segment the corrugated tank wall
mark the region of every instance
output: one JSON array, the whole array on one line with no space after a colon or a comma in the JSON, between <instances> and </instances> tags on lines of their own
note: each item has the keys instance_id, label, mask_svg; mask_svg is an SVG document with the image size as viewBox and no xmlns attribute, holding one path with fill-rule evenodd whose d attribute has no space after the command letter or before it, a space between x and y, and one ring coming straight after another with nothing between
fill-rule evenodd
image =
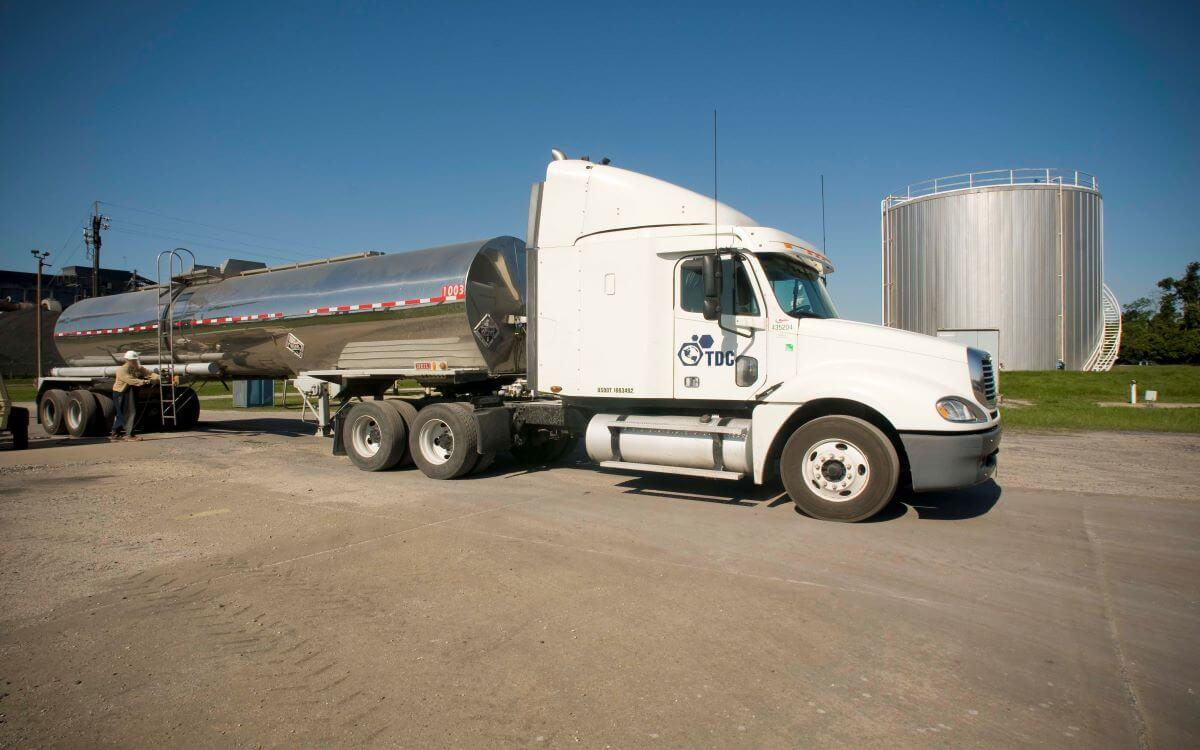
<instances>
[{"instance_id":1,"label":"corrugated tank wall","mask_svg":"<svg viewBox=\"0 0 1200 750\"><path fill-rule=\"evenodd\" d=\"M1050 185L1009 185L935 194L890 205L885 214L885 263L884 323L933 336L944 330L999 330L999 361L1005 370L1055 369L1059 356L1059 315L1065 306L1063 356L1067 369L1082 369L1101 334L1101 292L1103 276L1102 198L1096 190ZM1062 280L1059 276L1060 210L1062 219Z\"/></svg>"}]
</instances>

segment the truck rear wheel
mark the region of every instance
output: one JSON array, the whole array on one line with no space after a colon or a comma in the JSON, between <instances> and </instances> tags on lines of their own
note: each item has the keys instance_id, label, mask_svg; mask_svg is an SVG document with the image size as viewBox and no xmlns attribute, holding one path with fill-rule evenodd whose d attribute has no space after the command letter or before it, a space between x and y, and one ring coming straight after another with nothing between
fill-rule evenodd
<instances>
[{"instance_id":1,"label":"truck rear wheel","mask_svg":"<svg viewBox=\"0 0 1200 750\"><path fill-rule=\"evenodd\" d=\"M809 515L824 520L851 522L864 520L874 515L889 503L894 496L900 473L900 462L894 446L884 433L866 421L850 416L826 416L804 423L788 439L781 454L780 469L784 486L798 508Z\"/></svg>"},{"instance_id":2,"label":"truck rear wheel","mask_svg":"<svg viewBox=\"0 0 1200 750\"><path fill-rule=\"evenodd\" d=\"M514 458L520 463L527 466L540 466L554 463L577 446L577 441L572 437L564 434L552 435L547 430L531 429L524 434L524 442L519 445L514 445L510 450Z\"/></svg>"},{"instance_id":3,"label":"truck rear wheel","mask_svg":"<svg viewBox=\"0 0 1200 750\"><path fill-rule=\"evenodd\" d=\"M407 431L403 420L398 412L384 402L364 401L352 407L343 425L343 443L350 460L360 469L367 471L382 471L394 467L402 458L405 450Z\"/></svg>"},{"instance_id":4,"label":"truck rear wheel","mask_svg":"<svg viewBox=\"0 0 1200 750\"><path fill-rule=\"evenodd\" d=\"M60 389L50 389L45 392L39 405L39 421L48 435L59 435L67 433L65 418L67 407L67 393Z\"/></svg>"},{"instance_id":5,"label":"truck rear wheel","mask_svg":"<svg viewBox=\"0 0 1200 750\"><path fill-rule=\"evenodd\" d=\"M468 407L457 403L436 403L425 407L419 411L409 438L409 447L414 461L426 476L436 479L452 479L464 476L472 471L479 461L477 428Z\"/></svg>"},{"instance_id":6,"label":"truck rear wheel","mask_svg":"<svg viewBox=\"0 0 1200 750\"><path fill-rule=\"evenodd\" d=\"M402 419L405 425L408 435L412 434L418 413L418 409L409 401L396 399L392 399L384 402L396 410ZM404 442L403 455L398 464L400 466L409 466L413 464L412 454L407 438Z\"/></svg>"},{"instance_id":7,"label":"truck rear wheel","mask_svg":"<svg viewBox=\"0 0 1200 750\"><path fill-rule=\"evenodd\" d=\"M67 430L71 437L80 438L95 434L99 406L94 396L90 391L82 389L69 391L66 410L64 417Z\"/></svg>"}]
</instances>

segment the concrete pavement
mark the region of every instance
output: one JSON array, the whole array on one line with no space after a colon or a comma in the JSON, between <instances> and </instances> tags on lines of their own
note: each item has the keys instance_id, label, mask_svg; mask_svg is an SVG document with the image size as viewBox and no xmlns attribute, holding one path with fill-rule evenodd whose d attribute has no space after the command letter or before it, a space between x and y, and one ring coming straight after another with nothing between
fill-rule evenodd
<instances>
[{"instance_id":1,"label":"concrete pavement","mask_svg":"<svg viewBox=\"0 0 1200 750\"><path fill-rule=\"evenodd\" d=\"M483 477L436 483L413 471L361 473L287 417L226 415L195 434L150 436L140 445L42 441L31 451L0 453L0 713L0 745L287 746L309 745L603 747L1065 746L1194 747L1200 730L1195 639L1200 629L1200 507L1194 497L1148 498L1112 485L1107 495L1037 489L1037 478L1002 470L1001 481L962 494L907 497L870 524L838 525L806 519L774 491L742 485L597 472L577 465L530 471L501 460Z\"/></svg>"}]
</instances>

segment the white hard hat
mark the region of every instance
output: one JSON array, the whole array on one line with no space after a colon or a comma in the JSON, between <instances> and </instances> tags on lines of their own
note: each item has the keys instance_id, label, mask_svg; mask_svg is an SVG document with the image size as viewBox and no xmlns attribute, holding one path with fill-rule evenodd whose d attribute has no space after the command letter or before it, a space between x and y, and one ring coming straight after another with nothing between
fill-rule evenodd
<instances>
[{"instance_id":1,"label":"white hard hat","mask_svg":"<svg viewBox=\"0 0 1200 750\"><path fill-rule=\"evenodd\" d=\"M124 359L128 361L135 360L139 360L139 352L132 350L127 350L124 355Z\"/></svg>"}]
</instances>

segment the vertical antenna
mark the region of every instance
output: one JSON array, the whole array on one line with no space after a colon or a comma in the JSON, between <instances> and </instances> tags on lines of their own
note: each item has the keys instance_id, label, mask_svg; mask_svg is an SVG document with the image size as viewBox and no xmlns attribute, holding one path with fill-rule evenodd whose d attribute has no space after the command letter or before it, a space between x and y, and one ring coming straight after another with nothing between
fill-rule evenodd
<instances>
[{"instance_id":1,"label":"vertical antenna","mask_svg":"<svg viewBox=\"0 0 1200 750\"><path fill-rule=\"evenodd\" d=\"M717 253L719 244L717 222L718 224L718 161L717 138L717 109L713 110L713 158L714 180L714 253Z\"/></svg>"},{"instance_id":2,"label":"vertical antenna","mask_svg":"<svg viewBox=\"0 0 1200 750\"><path fill-rule=\"evenodd\" d=\"M822 245L821 249L823 253L828 254L826 235L825 206L825 194L824 175L822 174L820 178L821 192L821 204L822 226Z\"/></svg>"}]
</instances>

